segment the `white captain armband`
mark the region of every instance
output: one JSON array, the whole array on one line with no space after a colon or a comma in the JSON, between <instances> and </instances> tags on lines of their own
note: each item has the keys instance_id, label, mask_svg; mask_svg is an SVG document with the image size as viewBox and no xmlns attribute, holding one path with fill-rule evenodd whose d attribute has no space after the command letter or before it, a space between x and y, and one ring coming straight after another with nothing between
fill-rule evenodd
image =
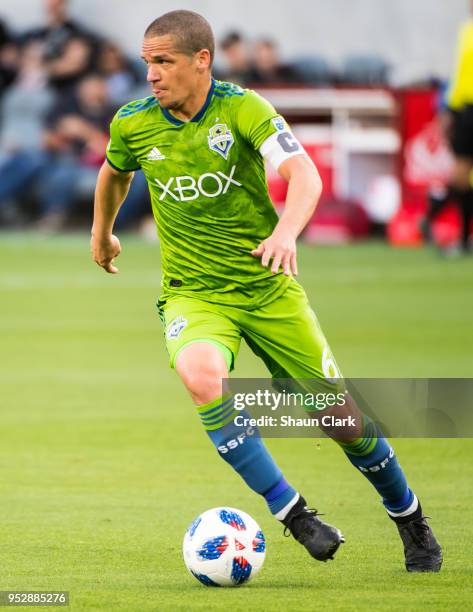
<instances>
[{"instance_id":1,"label":"white captain armband","mask_svg":"<svg viewBox=\"0 0 473 612\"><path fill-rule=\"evenodd\" d=\"M289 158L299 154L306 154L305 150L295 136L288 130L277 131L265 140L259 149L260 153L265 160L270 163L273 168L277 171L282 162Z\"/></svg>"}]
</instances>

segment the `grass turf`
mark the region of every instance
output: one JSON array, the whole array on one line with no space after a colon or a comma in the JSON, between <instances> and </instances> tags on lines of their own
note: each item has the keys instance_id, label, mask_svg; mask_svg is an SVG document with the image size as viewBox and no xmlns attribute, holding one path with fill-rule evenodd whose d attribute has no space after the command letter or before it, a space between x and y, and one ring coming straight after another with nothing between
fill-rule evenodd
<instances>
[{"instance_id":1,"label":"grass turf","mask_svg":"<svg viewBox=\"0 0 473 612\"><path fill-rule=\"evenodd\" d=\"M292 610L358 609L401 610L468 608L472 600L472 440L395 440L398 455L445 549L444 569L437 575L412 575L405 573L400 540L367 482L352 469L336 445L326 440L271 440L267 442L287 477L344 532L347 540L334 562L323 564L310 560L303 548L282 536L281 528L267 513L264 502L246 489L214 453L175 374L168 367L154 302L159 286L158 246L125 237L118 276L108 276L89 261L87 238L79 235L43 239L28 234L0 236L1 343L0 546L0 590L70 590L72 610L266 610L276 607ZM346 247L300 248L301 278L343 372L351 376L409 377L436 376L472 376L472 260L440 261L428 250L394 251L379 243ZM187 574L181 558L181 541L187 524L202 510L224 504L240 507L257 518L267 536L268 552L265 567L255 581L240 589L207 589ZM241 350L235 376L265 376L265 370L246 348Z\"/></svg>"}]
</instances>

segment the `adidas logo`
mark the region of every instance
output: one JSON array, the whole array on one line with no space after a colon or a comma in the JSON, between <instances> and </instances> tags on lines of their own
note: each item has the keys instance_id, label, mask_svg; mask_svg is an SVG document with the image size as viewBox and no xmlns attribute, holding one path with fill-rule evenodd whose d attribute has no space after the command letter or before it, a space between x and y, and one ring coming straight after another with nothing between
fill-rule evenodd
<instances>
[{"instance_id":1,"label":"adidas logo","mask_svg":"<svg viewBox=\"0 0 473 612\"><path fill-rule=\"evenodd\" d=\"M245 549L245 545L240 542L235 538L235 546L236 550L241 550Z\"/></svg>"},{"instance_id":2,"label":"adidas logo","mask_svg":"<svg viewBox=\"0 0 473 612\"><path fill-rule=\"evenodd\" d=\"M165 159L165 156L161 153L157 147L153 147L153 148L149 153L147 157L148 160L152 160L152 161Z\"/></svg>"}]
</instances>

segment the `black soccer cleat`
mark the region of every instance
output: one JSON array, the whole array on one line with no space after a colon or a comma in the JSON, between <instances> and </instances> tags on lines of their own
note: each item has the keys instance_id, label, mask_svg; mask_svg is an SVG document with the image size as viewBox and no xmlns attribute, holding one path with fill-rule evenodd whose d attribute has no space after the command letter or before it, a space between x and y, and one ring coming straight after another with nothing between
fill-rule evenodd
<instances>
[{"instance_id":1,"label":"black soccer cleat","mask_svg":"<svg viewBox=\"0 0 473 612\"><path fill-rule=\"evenodd\" d=\"M305 499L301 497L289 512L286 518L282 521L285 526L284 534L287 538L290 532L295 539L305 547L311 556L320 561L326 561L333 558L333 556L341 544L345 541L343 536L338 529L320 520L317 515L317 510L307 508Z\"/></svg>"},{"instance_id":2,"label":"black soccer cleat","mask_svg":"<svg viewBox=\"0 0 473 612\"><path fill-rule=\"evenodd\" d=\"M395 522L404 546L405 562L406 568L408 572L439 572L442 564L442 550L426 520L427 517L423 516L420 504L412 517L405 517L396 519L391 517Z\"/></svg>"}]
</instances>

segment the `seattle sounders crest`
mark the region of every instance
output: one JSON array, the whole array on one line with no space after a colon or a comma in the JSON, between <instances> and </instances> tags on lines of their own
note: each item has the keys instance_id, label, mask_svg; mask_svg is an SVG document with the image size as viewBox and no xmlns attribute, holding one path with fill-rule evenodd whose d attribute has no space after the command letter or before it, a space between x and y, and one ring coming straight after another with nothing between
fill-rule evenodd
<instances>
[{"instance_id":1,"label":"seattle sounders crest","mask_svg":"<svg viewBox=\"0 0 473 612\"><path fill-rule=\"evenodd\" d=\"M209 129L208 143L211 150L215 151L227 159L230 149L234 142L233 136L226 124L216 124Z\"/></svg>"}]
</instances>

